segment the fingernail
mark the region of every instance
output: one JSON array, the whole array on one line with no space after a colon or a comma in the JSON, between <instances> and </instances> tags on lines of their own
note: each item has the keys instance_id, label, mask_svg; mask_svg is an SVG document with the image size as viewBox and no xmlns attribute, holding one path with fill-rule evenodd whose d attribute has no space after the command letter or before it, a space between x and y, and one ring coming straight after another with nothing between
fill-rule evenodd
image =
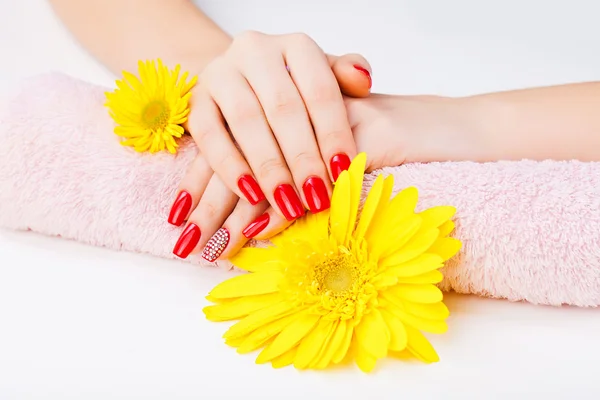
<instances>
[{"instance_id":1,"label":"fingernail","mask_svg":"<svg viewBox=\"0 0 600 400\"><path fill-rule=\"evenodd\" d=\"M264 213L248 225L242 232L245 237L249 239L253 238L261 232L268 226L270 219L269 213Z\"/></svg>"},{"instance_id":2,"label":"fingernail","mask_svg":"<svg viewBox=\"0 0 600 400\"><path fill-rule=\"evenodd\" d=\"M321 178L317 177L309 177L303 185L303 191L308 204L309 208L311 212L316 213L324 210L330 207L330 202L325 184Z\"/></svg>"},{"instance_id":3,"label":"fingernail","mask_svg":"<svg viewBox=\"0 0 600 400\"><path fill-rule=\"evenodd\" d=\"M184 259L187 258L192 251L198 243L201 237L201 233L200 229L196 224L190 223L185 229L182 233L177 242L174 248L173 253L177 256Z\"/></svg>"},{"instance_id":4,"label":"fingernail","mask_svg":"<svg viewBox=\"0 0 600 400\"><path fill-rule=\"evenodd\" d=\"M220 228L210 239L203 250L202 254L202 258L210 262L214 262L223 252L229 243L230 237L229 231L225 228Z\"/></svg>"},{"instance_id":5,"label":"fingernail","mask_svg":"<svg viewBox=\"0 0 600 400\"><path fill-rule=\"evenodd\" d=\"M192 204L192 198L190 194L185 191L181 191L174 202L170 211L168 222L173 225L178 226L182 225L191 208Z\"/></svg>"},{"instance_id":6,"label":"fingernail","mask_svg":"<svg viewBox=\"0 0 600 400\"><path fill-rule=\"evenodd\" d=\"M343 153L340 153L335 155L331 158L330 165L332 175L335 182L339 176L342 172L350 167L351 161L347 155Z\"/></svg>"},{"instance_id":7,"label":"fingernail","mask_svg":"<svg viewBox=\"0 0 600 400\"><path fill-rule=\"evenodd\" d=\"M359 65L354 65L354 68L361 72L362 73L368 78L369 84L369 89L371 88L372 84L372 80L370 72L366 69Z\"/></svg>"},{"instance_id":8,"label":"fingernail","mask_svg":"<svg viewBox=\"0 0 600 400\"><path fill-rule=\"evenodd\" d=\"M244 175L239 178L238 182L238 186L240 190L249 202L253 205L255 205L266 198L260 187L256 181L252 176L248 175Z\"/></svg>"},{"instance_id":9,"label":"fingernail","mask_svg":"<svg viewBox=\"0 0 600 400\"><path fill-rule=\"evenodd\" d=\"M288 184L284 184L277 187L274 193L275 201L287 220L292 221L298 218L304 214L304 208L296 192L292 186Z\"/></svg>"}]
</instances>

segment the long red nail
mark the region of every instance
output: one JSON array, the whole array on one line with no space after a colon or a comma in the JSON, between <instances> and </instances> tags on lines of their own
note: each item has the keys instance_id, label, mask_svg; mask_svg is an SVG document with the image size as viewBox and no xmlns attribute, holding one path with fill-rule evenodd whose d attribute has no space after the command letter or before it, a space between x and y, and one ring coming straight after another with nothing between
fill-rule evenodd
<instances>
[{"instance_id":1,"label":"long red nail","mask_svg":"<svg viewBox=\"0 0 600 400\"><path fill-rule=\"evenodd\" d=\"M269 213L264 213L248 225L242 232L245 237L249 239L253 238L261 232L268 226L270 219Z\"/></svg>"},{"instance_id":2,"label":"long red nail","mask_svg":"<svg viewBox=\"0 0 600 400\"><path fill-rule=\"evenodd\" d=\"M185 229L178 240L174 248L173 253L177 256L186 259L198 243L200 239L201 235L200 228L196 225L191 222Z\"/></svg>"},{"instance_id":3,"label":"long red nail","mask_svg":"<svg viewBox=\"0 0 600 400\"><path fill-rule=\"evenodd\" d=\"M192 204L192 198L190 194L185 191L181 191L174 202L170 211L168 222L173 225L178 226L182 225L191 208Z\"/></svg>"},{"instance_id":4,"label":"long red nail","mask_svg":"<svg viewBox=\"0 0 600 400\"><path fill-rule=\"evenodd\" d=\"M342 172L350 167L351 161L347 155L343 153L340 153L335 155L331 158L330 165L332 175L335 182L339 176Z\"/></svg>"},{"instance_id":5,"label":"long red nail","mask_svg":"<svg viewBox=\"0 0 600 400\"><path fill-rule=\"evenodd\" d=\"M279 185L274 192L275 201L287 220L292 221L303 215L305 211L301 201L293 187L288 184Z\"/></svg>"},{"instance_id":6,"label":"long red nail","mask_svg":"<svg viewBox=\"0 0 600 400\"><path fill-rule=\"evenodd\" d=\"M303 191L308 204L309 208L311 212L316 213L324 210L330 207L330 202L325 184L321 178L314 176L316 177L309 177L303 185Z\"/></svg>"},{"instance_id":7,"label":"long red nail","mask_svg":"<svg viewBox=\"0 0 600 400\"><path fill-rule=\"evenodd\" d=\"M249 202L253 205L255 205L266 198L260 187L256 181L252 176L248 175L244 175L239 178L238 182L238 186L240 190Z\"/></svg>"},{"instance_id":8,"label":"long red nail","mask_svg":"<svg viewBox=\"0 0 600 400\"><path fill-rule=\"evenodd\" d=\"M359 65L354 65L355 70L356 69L362 73L368 78L369 84L369 90L372 86L372 80L370 72L366 69Z\"/></svg>"},{"instance_id":9,"label":"long red nail","mask_svg":"<svg viewBox=\"0 0 600 400\"><path fill-rule=\"evenodd\" d=\"M210 239L207 243L202 253L202 258L210 262L214 262L223 252L229 243L230 237L229 231L223 227L218 230Z\"/></svg>"}]
</instances>

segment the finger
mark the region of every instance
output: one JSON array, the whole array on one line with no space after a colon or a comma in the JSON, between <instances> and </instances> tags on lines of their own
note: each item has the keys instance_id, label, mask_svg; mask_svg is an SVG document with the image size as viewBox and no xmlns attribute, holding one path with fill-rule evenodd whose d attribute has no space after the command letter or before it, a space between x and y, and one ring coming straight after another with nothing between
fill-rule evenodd
<instances>
[{"instance_id":1,"label":"finger","mask_svg":"<svg viewBox=\"0 0 600 400\"><path fill-rule=\"evenodd\" d=\"M217 175L213 175L208 184L195 210L191 213L186 227L179 238L172 252L177 256L185 259L191 254L198 252L200 248L204 247L207 241L219 228L234 208L239 198L236 194L231 191L219 178Z\"/></svg>"},{"instance_id":2,"label":"finger","mask_svg":"<svg viewBox=\"0 0 600 400\"><path fill-rule=\"evenodd\" d=\"M287 228L294 223L282 218L271 209L268 209L262 216L263 220L259 221L265 226L258 230L254 228L254 231L250 231L248 227L253 227L252 223L245 229L246 233L245 235L251 236L252 239L261 240L267 240L273 237ZM268 220L265 225L264 220Z\"/></svg>"},{"instance_id":3,"label":"finger","mask_svg":"<svg viewBox=\"0 0 600 400\"><path fill-rule=\"evenodd\" d=\"M263 192L271 205L275 206L280 213L288 220L293 220L304 214L304 207L294 187L295 181L286 165L286 161L280 149L281 144L276 141L263 112L263 109L250 85L239 72L225 69L219 78L210 81L209 86L210 94L220 109L229 126L233 136L245 156L247 163L242 164L236 161L222 163L217 160L228 160L225 156L216 153L226 150L211 148L212 156L208 158L211 165L217 172L222 173L226 180L243 173L250 174L248 164L251 168ZM271 65L270 60L260 59L260 64ZM211 163L211 157L218 161ZM293 125L295 121L291 120L289 124Z\"/></svg>"},{"instance_id":4,"label":"finger","mask_svg":"<svg viewBox=\"0 0 600 400\"><path fill-rule=\"evenodd\" d=\"M331 68L337 80L339 86L343 94L347 96L360 98L369 96L372 85L372 70L370 65L366 59L362 56L357 54L347 54L342 56L327 56Z\"/></svg>"},{"instance_id":5,"label":"finger","mask_svg":"<svg viewBox=\"0 0 600 400\"><path fill-rule=\"evenodd\" d=\"M322 159L328 161L331 180L335 181L341 172L349 167L350 161L356 154L356 149L341 92L334 75L325 55L319 47L303 40L289 40L285 48L284 57L290 69L290 74L306 106L316 136Z\"/></svg>"},{"instance_id":6,"label":"finger","mask_svg":"<svg viewBox=\"0 0 600 400\"><path fill-rule=\"evenodd\" d=\"M264 213L268 207L273 211L266 202L253 206L246 202L238 202L235 208L225 221L222 226L208 242L202 253L203 258L210 262L226 259L239 251L252 237L247 237L247 227L253 225L250 230L261 231L266 225L262 226L264 218ZM287 221L276 213L277 218ZM222 240L225 236L228 240Z\"/></svg>"},{"instance_id":7,"label":"finger","mask_svg":"<svg viewBox=\"0 0 600 400\"><path fill-rule=\"evenodd\" d=\"M283 218L271 207L260 207L255 207L251 208L245 203L240 202L232 213L225 222L223 228L230 232L230 240L229 244L220 254L218 259L224 260L233 256L251 239L259 239L264 240L269 238L282 231L293 223Z\"/></svg>"},{"instance_id":8,"label":"finger","mask_svg":"<svg viewBox=\"0 0 600 400\"><path fill-rule=\"evenodd\" d=\"M168 222L173 225L180 226L186 221L192 209L195 209L213 173L213 171L204 158L199 153L191 164L188 170L180 183L177 193L178 193L169 213Z\"/></svg>"},{"instance_id":9,"label":"finger","mask_svg":"<svg viewBox=\"0 0 600 400\"><path fill-rule=\"evenodd\" d=\"M240 71L251 87L263 110L283 157L284 165L276 165L274 169L289 169L295 186L307 208L315 213L330 208L331 183L327 168L321 157L319 149L305 105L286 67L281 48L263 50L251 47L252 53L243 53L237 60ZM237 136L238 132L232 128L237 140L243 148L249 163L261 183L261 164L266 158L260 153L246 152L246 148L252 143L243 144L244 138ZM322 54L321 58L313 61L324 63ZM286 193L274 197L287 197ZM264 73L266 67L269 73ZM260 158L253 155L260 154Z\"/></svg>"},{"instance_id":10,"label":"finger","mask_svg":"<svg viewBox=\"0 0 600 400\"><path fill-rule=\"evenodd\" d=\"M233 142L229 133L226 129L221 112L206 89L202 89L196 95L194 113L190 117L190 132L205 158L214 171L229 188L240 197L244 198L253 205L257 204L265 199L265 195L254 177L250 168L238 149Z\"/></svg>"}]
</instances>

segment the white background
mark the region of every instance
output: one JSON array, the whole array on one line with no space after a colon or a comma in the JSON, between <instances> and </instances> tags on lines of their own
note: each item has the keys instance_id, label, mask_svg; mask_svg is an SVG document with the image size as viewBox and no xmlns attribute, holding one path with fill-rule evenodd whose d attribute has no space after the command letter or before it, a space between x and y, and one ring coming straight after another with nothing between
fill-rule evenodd
<instances>
[{"instance_id":1,"label":"white background","mask_svg":"<svg viewBox=\"0 0 600 400\"><path fill-rule=\"evenodd\" d=\"M331 398L474 399L518 398L581 399L599 398L600 309L553 308L451 295L446 298L452 313L449 333L431 338L443 361L434 365L386 361L370 376L353 368L315 373L253 365L254 355L239 356L219 339L227 325L206 322L201 311L207 291L228 276L225 272L133 254L120 253L27 233L0 231L0 399L102 399ZM305 30L330 53L361 52L373 63L374 91L458 95L520 87L600 79L600 5L597 0L579 1L490 0L320 1L215 0L197 2L232 34L249 28L276 33ZM16 85L20 78L55 69L110 87L114 79L84 53L66 33L43 0L0 0L0 95Z\"/></svg>"}]
</instances>

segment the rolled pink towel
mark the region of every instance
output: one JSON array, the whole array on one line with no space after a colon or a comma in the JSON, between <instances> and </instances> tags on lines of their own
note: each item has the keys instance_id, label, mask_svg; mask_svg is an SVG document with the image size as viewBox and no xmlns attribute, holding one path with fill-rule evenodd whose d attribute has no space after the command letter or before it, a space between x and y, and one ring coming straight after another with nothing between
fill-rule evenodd
<instances>
[{"instance_id":1,"label":"rolled pink towel","mask_svg":"<svg viewBox=\"0 0 600 400\"><path fill-rule=\"evenodd\" d=\"M166 220L179 181L197 150L189 139L184 142L178 154L139 154L121 146L112 131L113 123L103 105L105 89L58 74L52 74L32 79L25 83L22 91L12 98L0 115L0 226L67 238L94 245L173 258L172 248L181 230L168 224ZM463 241L461 253L444 269L445 279L441 284L442 289L516 301L523 300L538 304L590 306L600 306L600 163L520 161L479 164L470 162L415 164L383 169L384 174L394 174L397 187L416 186L420 193L419 208L443 204L453 205L457 208L455 236ZM369 188L376 176L366 175L365 190ZM200 263L200 257L191 257L187 262Z\"/></svg>"}]
</instances>

